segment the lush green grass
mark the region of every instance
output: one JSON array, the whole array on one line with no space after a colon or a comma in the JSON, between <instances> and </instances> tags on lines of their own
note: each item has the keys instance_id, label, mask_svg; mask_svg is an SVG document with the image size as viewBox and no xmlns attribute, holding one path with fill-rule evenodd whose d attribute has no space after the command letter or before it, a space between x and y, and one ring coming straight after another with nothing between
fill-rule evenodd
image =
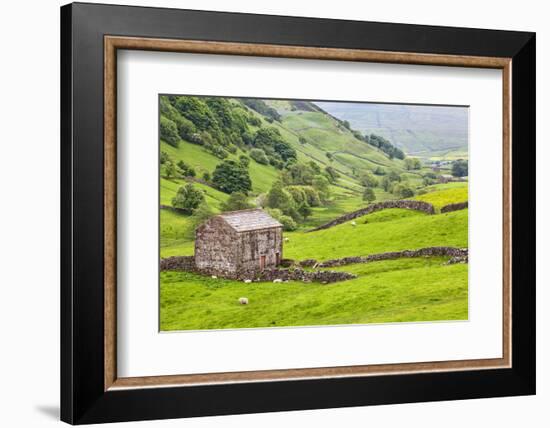
<instances>
[{"instance_id":1,"label":"lush green grass","mask_svg":"<svg viewBox=\"0 0 550 428\"><path fill-rule=\"evenodd\" d=\"M379 222L375 219L390 215L395 210L383 210L355 220L357 226L352 226L351 221L328 229L310 233L304 232L286 233L289 240L284 247L284 257L295 259L306 259L311 258L322 260L352 256L365 255L390 251L398 251L433 246L443 246L468 247L468 241L467 229L468 223L468 209L444 214L432 215L406 210L406 214L401 215L390 221Z\"/></svg>"},{"instance_id":2,"label":"lush green grass","mask_svg":"<svg viewBox=\"0 0 550 428\"><path fill-rule=\"evenodd\" d=\"M172 330L266 327L466 319L468 311L467 290L467 265L445 265L442 258L419 258L388 261L342 267L338 269L358 274L357 279L326 285L292 281L285 283L245 283L180 272L161 272L161 330ZM295 149L301 162L313 161L322 167L331 165L342 174L335 185L331 186L331 199L325 206L313 208L313 213L297 232L285 233L284 257L300 260L312 257L319 260L441 245L467 247L468 210L430 216L423 213L407 210L384 210L355 220L356 227L349 222L327 230L311 233L304 231L367 205L362 199L362 189L353 174L380 166L403 173L411 186L418 187L422 182L421 172L406 172L402 161L388 158L385 154L354 137L348 130L342 129L334 119L319 113L293 111L287 101L273 104L283 115L282 122L267 123L264 118L256 114L264 126L275 126ZM193 255L194 218L163 209L160 213L160 253L162 258L175 255ZM212 172L220 160L196 145L183 141L175 148L161 142L161 150L166 151L176 162L182 160L195 168L199 178L205 172ZM433 203L437 207L467 200L467 183L449 183L428 187L429 192L416 198ZM268 191L281 172L271 166L261 165L251 160L249 168L253 189L251 197ZM168 206L184 179L160 179L160 203ZM207 203L214 212L219 212L228 195L199 183L194 184L205 192ZM396 199L394 195L375 188L377 200ZM238 305L238 297L249 297L250 305ZM244 152L239 150L229 157L234 159ZM306 137L307 143L300 143L299 136ZM332 163L326 156L326 152L332 153Z\"/></svg>"},{"instance_id":3,"label":"lush green grass","mask_svg":"<svg viewBox=\"0 0 550 428\"><path fill-rule=\"evenodd\" d=\"M430 191L425 194L416 196L415 199L431 203L437 210L448 204L468 201L468 183L447 183L450 184L460 184L460 186L451 186L442 190Z\"/></svg>"},{"instance_id":4,"label":"lush green grass","mask_svg":"<svg viewBox=\"0 0 550 428\"><path fill-rule=\"evenodd\" d=\"M194 237L193 234L191 217L182 215L168 210L160 210L160 256L163 258L174 255L192 255L194 246L193 241Z\"/></svg>"},{"instance_id":5,"label":"lush green grass","mask_svg":"<svg viewBox=\"0 0 550 428\"><path fill-rule=\"evenodd\" d=\"M189 183L182 179L169 179L161 178L160 183L160 204L171 206L172 198L176 195L178 188ZM230 196L205 184L195 182L193 183L195 187L200 189L204 192L206 201L211 209L215 212L219 212L222 203L226 201Z\"/></svg>"},{"instance_id":6,"label":"lush green grass","mask_svg":"<svg viewBox=\"0 0 550 428\"><path fill-rule=\"evenodd\" d=\"M346 266L337 269L357 274L359 278L326 285L293 281L282 283L246 283L180 272L165 272L161 274L161 330L172 330L242 328L288 326L323 325L468 319L468 265L444 265L445 258L419 258L386 261ZM391 209L381 211L356 219L356 227L349 222L323 231L309 233L301 232L285 233L284 257L297 259L315 258L319 260L439 245L467 247L467 230L468 210L430 216L423 213L409 210ZM190 218L163 209L161 213L161 257L193 254L193 242L185 232L189 227ZM248 297L250 305L238 305L238 297ZM345 198L345 191L338 189L341 193L333 196ZM326 215L333 217L334 211Z\"/></svg>"},{"instance_id":7,"label":"lush green grass","mask_svg":"<svg viewBox=\"0 0 550 428\"><path fill-rule=\"evenodd\" d=\"M468 315L467 265L445 265L442 258L420 258L386 261L345 267L340 269L359 274L357 279L326 285L291 281L287 283L274 283L268 282L247 284L237 281L210 278L188 273L168 272L161 274L161 330L187 330L319 325L356 324L392 322L442 320L466 320ZM237 300L241 297L248 297L249 305L240 305Z\"/></svg>"},{"instance_id":8,"label":"lush green grass","mask_svg":"<svg viewBox=\"0 0 550 428\"><path fill-rule=\"evenodd\" d=\"M204 172L209 172L211 175L215 168L222 160L207 152L200 146L181 140L178 148L170 146L161 140L161 151L168 153L175 162L182 160L196 169L197 176L201 178ZM278 170L270 166L260 164L251 159L249 171L252 182L253 191L257 193L266 192L270 189L273 182L278 178L279 174ZM230 155L229 159L235 159L244 152L239 151L234 155Z\"/></svg>"}]
</instances>

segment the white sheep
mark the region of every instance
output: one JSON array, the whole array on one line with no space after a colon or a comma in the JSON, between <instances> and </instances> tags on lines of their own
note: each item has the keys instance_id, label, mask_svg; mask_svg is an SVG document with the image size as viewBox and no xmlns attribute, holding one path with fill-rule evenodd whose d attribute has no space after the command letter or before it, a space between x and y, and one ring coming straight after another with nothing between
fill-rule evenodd
<instances>
[{"instance_id":1,"label":"white sheep","mask_svg":"<svg viewBox=\"0 0 550 428\"><path fill-rule=\"evenodd\" d=\"M287 237L285 237L284 240L284 242L289 242L289 238Z\"/></svg>"},{"instance_id":2,"label":"white sheep","mask_svg":"<svg viewBox=\"0 0 550 428\"><path fill-rule=\"evenodd\" d=\"M250 279L246 279L245 278L244 283L248 284L252 282L252 280Z\"/></svg>"},{"instance_id":3,"label":"white sheep","mask_svg":"<svg viewBox=\"0 0 550 428\"><path fill-rule=\"evenodd\" d=\"M238 300L241 305L247 305L249 302L248 298L244 297L240 297L239 300Z\"/></svg>"},{"instance_id":4,"label":"white sheep","mask_svg":"<svg viewBox=\"0 0 550 428\"><path fill-rule=\"evenodd\" d=\"M217 276L216 275L212 275L211 278L213 279L217 279Z\"/></svg>"},{"instance_id":5,"label":"white sheep","mask_svg":"<svg viewBox=\"0 0 550 428\"><path fill-rule=\"evenodd\" d=\"M274 278L273 283L281 283L282 281L282 279L275 279Z\"/></svg>"},{"instance_id":6,"label":"white sheep","mask_svg":"<svg viewBox=\"0 0 550 428\"><path fill-rule=\"evenodd\" d=\"M354 228L357 224L355 221L352 221L351 224Z\"/></svg>"}]
</instances>

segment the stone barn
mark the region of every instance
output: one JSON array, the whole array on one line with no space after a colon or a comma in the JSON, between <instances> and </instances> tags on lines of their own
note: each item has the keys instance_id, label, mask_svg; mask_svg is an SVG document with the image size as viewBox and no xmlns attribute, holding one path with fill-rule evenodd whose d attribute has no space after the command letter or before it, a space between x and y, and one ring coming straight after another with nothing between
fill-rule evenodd
<instances>
[{"instance_id":1,"label":"stone barn","mask_svg":"<svg viewBox=\"0 0 550 428\"><path fill-rule=\"evenodd\" d=\"M198 227L196 231L195 250L195 265L198 270L212 274L234 278L240 278L279 265L282 258L282 225L268 214L261 209L246 210L223 213L213 217Z\"/></svg>"}]
</instances>

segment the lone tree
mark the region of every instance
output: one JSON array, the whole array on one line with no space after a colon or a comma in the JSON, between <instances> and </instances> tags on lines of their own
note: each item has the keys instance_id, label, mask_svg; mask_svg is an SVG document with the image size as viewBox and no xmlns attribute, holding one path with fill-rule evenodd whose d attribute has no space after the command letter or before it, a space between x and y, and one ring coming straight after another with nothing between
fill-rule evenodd
<instances>
[{"instance_id":1,"label":"lone tree","mask_svg":"<svg viewBox=\"0 0 550 428\"><path fill-rule=\"evenodd\" d=\"M205 199L202 191L195 188L190 182L189 184L180 187L177 192L176 196L172 200L172 206L183 211L187 214L192 214L195 209L204 202Z\"/></svg>"},{"instance_id":2,"label":"lone tree","mask_svg":"<svg viewBox=\"0 0 550 428\"><path fill-rule=\"evenodd\" d=\"M460 177L467 176L468 174L468 161L461 159L459 159L453 163L451 172L454 177Z\"/></svg>"},{"instance_id":3,"label":"lone tree","mask_svg":"<svg viewBox=\"0 0 550 428\"><path fill-rule=\"evenodd\" d=\"M366 172L362 174L360 178L361 184L365 187L369 188L376 187L379 185L378 180L373 174L369 172Z\"/></svg>"},{"instance_id":4,"label":"lone tree","mask_svg":"<svg viewBox=\"0 0 550 428\"><path fill-rule=\"evenodd\" d=\"M364 192L363 195L363 200L370 203L377 199L376 198L373 188L367 187Z\"/></svg>"},{"instance_id":5,"label":"lone tree","mask_svg":"<svg viewBox=\"0 0 550 428\"><path fill-rule=\"evenodd\" d=\"M217 165L213 173L212 180L215 187L226 193L241 192L247 194L252 189L252 185L248 170L247 168L240 163L233 160L225 160Z\"/></svg>"},{"instance_id":6,"label":"lone tree","mask_svg":"<svg viewBox=\"0 0 550 428\"><path fill-rule=\"evenodd\" d=\"M175 176L177 171L176 168L176 166L170 161L166 161L164 164L165 175L167 178L171 178Z\"/></svg>"}]
</instances>

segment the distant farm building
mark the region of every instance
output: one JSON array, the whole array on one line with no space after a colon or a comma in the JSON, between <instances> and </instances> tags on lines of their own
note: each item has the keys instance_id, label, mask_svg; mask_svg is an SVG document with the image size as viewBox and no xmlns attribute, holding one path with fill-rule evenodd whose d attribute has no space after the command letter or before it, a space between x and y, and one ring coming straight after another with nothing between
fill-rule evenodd
<instances>
[{"instance_id":1,"label":"distant farm building","mask_svg":"<svg viewBox=\"0 0 550 428\"><path fill-rule=\"evenodd\" d=\"M438 179L439 183L447 183L455 180L455 178L451 175L445 174L441 174Z\"/></svg>"},{"instance_id":2,"label":"distant farm building","mask_svg":"<svg viewBox=\"0 0 550 428\"><path fill-rule=\"evenodd\" d=\"M197 269L206 272L231 277L238 277L245 273L251 273L274 267L280 264L282 257L282 225L263 210L259 209L251 209L224 213L213 217L197 228L195 244L195 264Z\"/></svg>"}]
</instances>

